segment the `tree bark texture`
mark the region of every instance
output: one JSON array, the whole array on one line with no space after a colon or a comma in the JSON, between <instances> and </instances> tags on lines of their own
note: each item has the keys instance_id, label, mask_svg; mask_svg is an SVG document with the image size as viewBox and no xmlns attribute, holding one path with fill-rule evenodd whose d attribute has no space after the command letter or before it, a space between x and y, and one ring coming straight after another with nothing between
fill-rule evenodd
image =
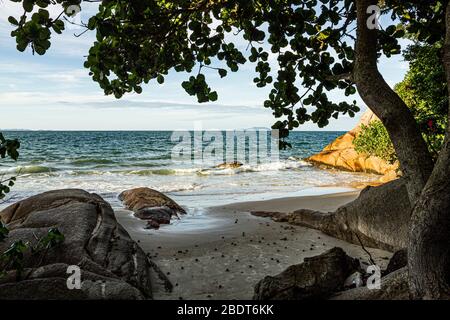
<instances>
[{"instance_id":1,"label":"tree bark texture","mask_svg":"<svg viewBox=\"0 0 450 320\"><path fill-rule=\"evenodd\" d=\"M371 15L367 12L369 7L377 4L378 0L357 0L357 25L356 58L354 72L354 79L360 95L363 100L368 106L381 120L389 133L397 154L406 181L411 204L415 202L419 197L433 169L433 161L426 144L419 130L412 113L403 101L386 82L378 69L377 42L378 29L369 29L367 22Z\"/></svg>"},{"instance_id":2,"label":"tree bark texture","mask_svg":"<svg viewBox=\"0 0 450 320\"><path fill-rule=\"evenodd\" d=\"M450 126L447 126L446 138L432 174L425 187L419 200L413 210L409 239L408 258L410 291L413 299L448 299L450 295L450 181ZM443 61L446 71L448 87L450 93L450 1L446 9L446 36Z\"/></svg>"}]
</instances>

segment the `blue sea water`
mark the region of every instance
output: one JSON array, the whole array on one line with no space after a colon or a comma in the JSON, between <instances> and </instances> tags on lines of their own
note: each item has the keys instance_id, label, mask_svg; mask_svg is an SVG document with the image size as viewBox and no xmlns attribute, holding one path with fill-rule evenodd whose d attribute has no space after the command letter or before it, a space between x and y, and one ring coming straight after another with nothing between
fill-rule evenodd
<instances>
[{"instance_id":1,"label":"blue sea water","mask_svg":"<svg viewBox=\"0 0 450 320\"><path fill-rule=\"evenodd\" d=\"M43 191L64 188L79 188L100 194L115 207L121 207L116 197L121 191L135 187L145 186L164 192L185 206L195 208L243 201L258 200L312 193L332 187L349 187L354 182L370 181L374 177L369 175L318 169L301 160L319 151L344 132L293 132L288 140L292 145L291 149L281 151L279 161L257 164L249 164L237 169L214 169L211 164L173 161L172 151L176 143L171 140L172 132L159 131L125 132L113 131L109 132L41 131L8 131L3 134L9 139L18 138L21 142L19 161L4 160L0 161L0 175L18 175L17 182L11 193L12 197L4 205Z\"/></svg>"}]
</instances>

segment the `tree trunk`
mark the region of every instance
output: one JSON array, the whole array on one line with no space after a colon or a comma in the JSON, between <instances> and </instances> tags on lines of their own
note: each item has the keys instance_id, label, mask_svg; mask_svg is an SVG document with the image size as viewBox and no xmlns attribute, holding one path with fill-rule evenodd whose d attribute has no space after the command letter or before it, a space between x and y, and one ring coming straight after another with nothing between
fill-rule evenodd
<instances>
[{"instance_id":1,"label":"tree trunk","mask_svg":"<svg viewBox=\"0 0 450 320\"><path fill-rule=\"evenodd\" d=\"M410 110L399 96L390 88L378 70L377 45L377 29L371 30L366 26L370 16L367 12L368 6L377 5L378 0L357 0L357 25L356 58L353 76L360 95L363 100L368 106L381 120L389 133L399 159L402 170L406 180L409 196L412 204L418 199L433 169L433 161L415 120Z\"/></svg>"},{"instance_id":2,"label":"tree trunk","mask_svg":"<svg viewBox=\"0 0 450 320\"><path fill-rule=\"evenodd\" d=\"M424 140L411 113L403 101L389 86L378 71L377 62L377 30L370 30L367 25L369 15L367 11L368 7L377 4L378 0L357 0L357 34L354 79L363 100L381 120L387 129L396 150L407 184L409 197L414 208L412 214L409 238L408 253L409 280L411 297L417 299L438 299L450 297L449 285L450 275L450 127L447 127L447 134L443 149L440 153L436 165L434 165ZM450 91L450 3L447 9L447 27L444 62Z\"/></svg>"},{"instance_id":3,"label":"tree trunk","mask_svg":"<svg viewBox=\"0 0 450 320\"><path fill-rule=\"evenodd\" d=\"M449 286L450 282L450 164L450 132L449 132L443 149L440 154L436 167L414 209L412 217L409 239L408 256L408 261L410 280L410 290L414 299L433 299L450 298Z\"/></svg>"},{"instance_id":4,"label":"tree trunk","mask_svg":"<svg viewBox=\"0 0 450 320\"><path fill-rule=\"evenodd\" d=\"M409 239L408 260L410 283L410 289L413 299L448 299L450 295L450 181L450 128L448 124L445 143L431 176L413 212ZM450 2L446 10L446 33L445 50L443 62L446 70L448 87L450 92ZM450 109L449 111L449 125L450 123Z\"/></svg>"}]
</instances>

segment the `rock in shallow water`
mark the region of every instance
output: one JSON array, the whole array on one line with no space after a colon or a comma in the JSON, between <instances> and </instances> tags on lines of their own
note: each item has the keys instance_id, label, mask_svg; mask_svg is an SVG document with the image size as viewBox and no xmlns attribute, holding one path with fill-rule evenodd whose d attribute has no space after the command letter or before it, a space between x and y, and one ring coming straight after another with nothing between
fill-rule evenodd
<instances>
[{"instance_id":1,"label":"rock in shallow water","mask_svg":"<svg viewBox=\"0 0 450 320\"><path fill-rule=\"evenodd\" d=\"M0 279L0 299L141 299L152 298L150 264L141 248L133 241L125 230L116 220L111 206L99 196L82 190L68 189L46 192L15 203L0 212L0 218L11 231L5 241L0 243L0 252L4 252L12 243L19 240L35 245L38 239L46 234L50 228L57 228L65 237L65 241L37 258L28 251L24 257L24 271L21 280L17 283L14 270L9 270L5 276ZM71 275L66 272L69 266L78 266L81 270L81 289L69 290L67 286L67 278Z\"/></svg>"},{"instance_id":2,"label":"rock in shallow water","mask_svg":"<svg viewBox=\"0 0 450 320\"><path fill-rule=\"evenodd\" d=\"M122 192L119 196L119 198L127 209L133 211L136 217L148 221L147 228L159 228L159 224L170 224L172 216L178 217L181 215L186 214L186 211L174 201L165 195L155 190L148 188L137 188Z\"/></svg>"},{"instance_id":3,"label":"rock in shallow water","mask_svg":"<svg viewBox=\"0 0 450 320\"><path fill-rule=\"evenodd\" d=\"M334 248L321 255L305 259L303 263L289 267L279 275L273 277L267 276L256 285L254 297L255 300L301 300L326 298L343 287L345 280L354 272L359 268L359 261L350 257L340 248Z\"/></svg>"},{"instance_id":4,"label":"rock in shallow water","mask_svg":"<svg viewBox=\"0 0 450 320\"><path fill-rule=\"evenodd\" d=\"M141 219L146 220L153 220L161 224L170 224L171 217L173 214L173 210L169 208L164 206L165 207L160 207L146 208L139 210L135 212L135 216Z\"/></svg>"},{"instance_id":5,"label":"rock in shallow water","mask_svg":"<svg viewBox=\"0 0 450 320\"><path fill-rule=\"evenodd\" d=\"M236 161L232 162L226 162L218 165L214 168L221 169L234 169L242 167L244 165L240 162Z\"/></svg>"}]
</instances>

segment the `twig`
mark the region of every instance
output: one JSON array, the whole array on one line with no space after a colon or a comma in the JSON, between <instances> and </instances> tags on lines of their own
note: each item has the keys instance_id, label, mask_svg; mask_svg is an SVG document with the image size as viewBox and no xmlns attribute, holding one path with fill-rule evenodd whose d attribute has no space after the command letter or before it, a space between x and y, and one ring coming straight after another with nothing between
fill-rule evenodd
<instances>
[{"instance_id":1,"label":"twig","mask_svg":"<svg viewBox=\"0 0 450 320\"><path fill-rule=\"evenodd\" d=\"M365 248L359 236L356 232L353 232L357 238L363 250L368 254L370 263L373 265L376 265L375 261L374 261L372 256L370 252Z\"/></svg>"}]
</instances>

